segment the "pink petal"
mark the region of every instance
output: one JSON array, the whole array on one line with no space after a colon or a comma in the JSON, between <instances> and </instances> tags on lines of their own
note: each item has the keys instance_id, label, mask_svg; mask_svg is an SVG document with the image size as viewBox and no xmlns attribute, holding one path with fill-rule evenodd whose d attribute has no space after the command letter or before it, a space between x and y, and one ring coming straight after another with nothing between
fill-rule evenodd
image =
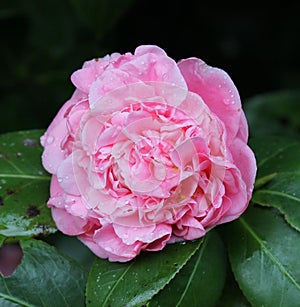
<instances>
[{"instance_id":1,"label":"pink petal","mask_svg":"<svg viewBox=\"0 0 300 307\"><path fill-rule=\"evenodd\" d=\"M139 82L139 79L132 75L128 72L116 68L112 68L104 71L91 85L89 91L89 98L90 106L93 110L96 104L101 103L101 98L108 93L119 88L121 88L129 84Z\"/></svg>"},{"instance_id":2,"label":"pink petal","mask_svg":"<svg viewBox=\"0 0 300 307\"><path fill-rule=\"evenodd\" d=\"M85 232L85 227L87 223L87 221L86 220L68 213L66 210L54 207L52 207L52 216L56 224L56 225L60 231L68 235L78 235Z\"/></svg>"},{"instance_id":3,"label":"pink petal","mask_svg":"<svg viewBox=\"0 0 300 307\"><path fill-rule=\"evenodd\" d=\"M123 242L116 234L112 225L108 224L95 232L94 236L94 240L107 254L110 261L118 261L123 262L128 261L132 259L137 256L140 252L142 247L142 242L136 242L132 244L128 245Z\"/></svg>"},{"instance_id":4,"label":"pink petal","mask_svg":"<svg viewBox=\"0 0 300 307\"><path fill-rule=\"evenodd\" d=\"M252 193L257 170L256 161L254 154L250 148L240 139L236 138L229 148L232 154L234 163L240 171L242 178L246 185L247 199L250 200Z\"/></svg>"},{"instance_id":5,"label":"pink petal","mask_svg":"<svg viewBox=\"0 0 300 307\"><path fill-rule=\"evenodd\" d=\"M151 243L157 240L166 236L170 237L172 230L171 226L166 224L153 225L145 227L137 227L123 226L115 224L113 226L115 232L118 237L120 237L125 244L129 245L133 244L138 241L145 243Z\"/></svg>"},{"instance_id":6,"label":"pink petal","mask_svg":"<svg viewBox=\"0 0 300 307\"><path fill-rule=\"evenodd\" d=\"M220 69L208 66L202 61L196 58L191 58L180 61L178 65L188 85L188 89L193 92L199 94L210 109L212 111L222 120L225 125L227 132L228 142L230 143L234 138L236 136L241 125L245 126L245 122L241 123L241 104L238 92L234 84L226 72Z\"/></svg>"},{"instance_id":7,"label":"pink petal","mask_svg":"<svg viewBox=\"0 0 300 307\"><path fill-rule=\"evenodd\" d=\"M57 170L57 179L61 187L66 193L76 195L80 195L80 192L77 186L76 180L73 167L73 158L74 160L73 154L71 154L64 160L62 162L59 166Z\"/></svg>"},{"instance_id":8,"label":"pink petal","mask_svg":"<svg viewBox=\"0 0 300 307\"><path fill-rule=\"evenodd\" d=\"M136 49L133 58L119 66L119 68L142 81L157 81L161 82L170 83L186 89L186 83L177 66L176 62L172 59L159 47L149 45L151 46L141 46Z\"/></svg>"}]
</instances>

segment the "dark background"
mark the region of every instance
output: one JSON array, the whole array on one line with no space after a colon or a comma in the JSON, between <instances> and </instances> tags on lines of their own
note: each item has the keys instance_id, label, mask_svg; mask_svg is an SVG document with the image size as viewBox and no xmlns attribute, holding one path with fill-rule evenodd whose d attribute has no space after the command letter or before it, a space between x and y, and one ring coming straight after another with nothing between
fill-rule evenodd
<instances>
[{"instance_id":1,"label":"dark background","mask_svg":"<svg viewBox=\"0 0 300 307\"><path fill-rule=\"evenodd\" d=\"M74 89L69 79L72 72L81 67L84 61L96 57L100 57L113 52L132 52L140 44L155 44L165 49L169 56L177 60L193 56L199 57L210 65L219 67L228 72L238 88L243 101L252 96L267 92L300 88L300 28L299 5L295 2L287 2L274 1L269 4L262 1L241 2L234 5L229 1L220 2L188 0L184 1L132 0L30 0L24 1L0 0L0 28L1 40L0 57L1 61L0 106L0 132L25 129L46 128L60 107L70 96Z\"/></svg>"}]
</instances>

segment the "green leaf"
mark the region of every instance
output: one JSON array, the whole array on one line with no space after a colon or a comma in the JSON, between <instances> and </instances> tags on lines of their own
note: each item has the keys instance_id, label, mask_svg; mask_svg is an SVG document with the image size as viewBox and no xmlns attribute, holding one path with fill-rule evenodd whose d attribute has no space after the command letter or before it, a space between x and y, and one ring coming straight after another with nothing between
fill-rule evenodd
<instances>
[{"instance_id":1,"label":"green leaf","mask_svg":"<svg viewBox=\"0 0 300 307\"><path fill-rule=\"evenodd\" d=\"M255 154L257 161L258 171L257 175L257 179L268 176L280 173L285 173L289 172L294 173L300 172L300 142L286 138L275 137L271 137L262 137L252 138L249 143Z\"/></svg>"},{"instance_id":2,"label":"green leaf","mask_svg":"<svg viewBox=\"0 0 300 307\"><path fill-rule=\"evenodd\" d=\"M253 194L252 201L257 204L270 207L270 206L275 207L282 213L291 226L293 226L296 230L300 231L300 173L287 173L289 174L282 173L277 176L266 186L263 188L258 190Z\"/></svg>"},{"instance_id":3,"label":"green leaf","mask_svg":"<svg viewBox=\"0 0 300 307\"><path fill-rule=\"evenodd\" d=\"M21 263L10 277L1 277L0 282L0 298L1 306L47 306L51 307L55 306L59 307L64 306L84 306L84 293L87 276L86 272L74 261L60 254L52 247L41 241L31 239L27 240L21 240L21 245L24 255Z\"/></svg>"},{"instance_id":4,"label":"green leaf","mask_svg":"<svg viewBox=\"0 0 300 307\"><path fill-rule=\"evenodd\" d=\"M300 137L300 91L280 91L282 92L269 93L256 96L246 101L244 107L250 130L251 135L254 137L260 136L283 135L290 137Z\"/></svg>"},{"instance_id":5,"label":"green leaf","mask_svg":"<svg viewBox=\"0 0 300 307\"><path fill-rule=\"evenodd\" d=\"M180 271L171 282L150 301L149 306L215 306L218 299L221 294L224 285L226 273L226 258L223 244L219 236L215 230L211 230L205 237L201 247Z\"/></svg>"},{"instance_id":6,"label":"green leaf","mask_svg":"<svg viewBox=\"0 0 300 307\"><path fill-rule=\"evenodd\" d=\"M166 285L179 271L199 248L203 240L201 239L193 242L186 242L167 245L162 252L146 252L139 256L134 260L128 263L114 263L99 259L96 260L90 272L87 285L87 296L86 300L87 306L111 306L140 306L144 304L148 301Z\"/></svg>"},{"instance_id":7,"label":"green leaf","mask_svg":"<svg viewBox=\"0 0 300 307\"><path fill-rule=\"evenodd\" d=\"M0 235L0 247L1 247L5 239L5 237Z\"/></svg>"},{"instance_id":8,"label":"green leaf","mask_svg":"<svg viewBox=\"0 0 300 307\"><path fill-rule=\"evenodd\" d=\"M258 172L255 186L255 190L252 197L253 202L260 205L272 207L276 207L284 216L291 226L300 231L300 193L299 189L300 183L300 142L276 137L254 138L251 142L251 146L256 154L258 165Z\"/></svg>"},{"instance_id":9,"label":"green leaf","mask_svg":"<svg viewBox=\"0 0 300 307\"><path fill-rule=\"evenodd\" d=\"M299 233L289 226L278 213L270 209L262 208L250 207L243 216L233 223L226 225L226 236L229 253L229 257L235 277L240 287L250 303L254 306L276 306L293 307L298 305L300 301L300 264L299 260L300 242L300 237Z\"/></svg>"},{"instance_id":10,"label":"green leaf","mask_svg":"<svg viewBox=\"0 0 300 307\"><path fill-rule=\"evenodd\" d=\"M215 306L218 307L251 307L250 303L247 300L241 291L237 283L234 278L233 274L230 268L230 266L227 271L227 274L225 284L222 295L219 299L219 300Z\"/></svg>"},{"instance_id":11,"label":"green leaf","mask_svg":"<svg viewBox=\"0 0 300 307\"><path fill-rule=\"evenodd\" d=\"M56 229L51 216L50 209L46 205L49 195L49 190L50 176L46 173L41 164L41 157L42 149L39 143L39 138L42 133L41 129L40 130L25 131L9 133L0 135L0 235L7 236L31 236L41 234L54 233Z\"/></svg>"},{"instance_id":12,"label":"green leaf","mask_svg":"<svg viewBox=\"0 0 300 307\"><path fill-rule=\"evenodd\" d=\"M59 231L54 234L47 236L44 240L49 244L53 246L59 251L65 255L67 255L78 262L88 270L90 269L96 257L94 253L76 237L74 236L65 235Z\"/></svg>"}]
</instances>

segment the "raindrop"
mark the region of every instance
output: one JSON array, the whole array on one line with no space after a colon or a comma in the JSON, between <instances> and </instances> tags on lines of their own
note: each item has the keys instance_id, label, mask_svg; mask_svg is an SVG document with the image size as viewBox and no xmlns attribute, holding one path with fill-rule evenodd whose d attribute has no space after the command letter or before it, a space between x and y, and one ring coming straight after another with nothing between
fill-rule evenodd
<instances>
[{"instance_id":1,"label":"raindrop","mask_svg":"<svg viewBox=\"0 0 300 307\"><path fill-rule=\"evenodd\" d=\"M58 181L60 184L63 180L63 178L59 177L58 176Z\"/></svg>"},{"instance_id":2,"label":"raindrop","mask_svg":"<svg viewBox=\"0 0 300 307\"><path fill-rule=\"evenodd\" d=\"M18 158L22 156L22 153L18 152L17 151L16 155Z\"/></svg>"},{"instance_id":3,"label":"raindrop","mask_svg":"<svg viewBox=\"0 0 300 307\"><path fill-rule=\"evenodd\" d=\"M224 99L224 104L227 105L231 105L235 104L235 101L230 99Z\"/></svg>"},{"instance_id":4,"label":"raindrop","mask_svg":"<svg viewBox=\"0 0 300 307\"><path fill-rule=\"evenodd\" d=\"M23 142L24 146L35 146L37 143L35 139L34 139L26 138L28 139L24 139Z\"/></svg>"},{"instance_id":5,"label":"raindrop","mask_svg":"<svg viewBox=\"0 0 300 307\"><path fill-rule=\"evenodd\" d=\"M54 140L54 137L52 136L48 136L47 139L47 144L52 144Z\"/></svg>"}]
</instances>

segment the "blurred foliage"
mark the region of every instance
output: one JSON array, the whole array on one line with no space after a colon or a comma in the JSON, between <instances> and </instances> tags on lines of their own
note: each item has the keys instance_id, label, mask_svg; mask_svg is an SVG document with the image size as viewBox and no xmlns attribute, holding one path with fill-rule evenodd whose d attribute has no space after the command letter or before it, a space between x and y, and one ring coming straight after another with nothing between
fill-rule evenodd
<instances>
[{"instance_id":1,"label":"blurred foliage","mask_svg":"<svg viewBox=\"0 0 300 307\"><path fill-rule=\"evenodd\" d=\"M46 128L64 101L68 99L74 90L69 78L72 72L80 67L85 60L105 55L107 53L133 51L139 44L156 44L165 49L168 54L176 60L192 56L204 59L208 64L222 68L230 74L237 86L243 99L264 92L276 90L298 88L300 83L300 59L298 55L300 40L299 30L300 22L296 1L283 4L278 1L273 1L271 6L263 6L261 2L254 1L231 5L230 1L222 4L204 1L190 0L184 2L177 0L158 1L116 0L0 0L0 30L2 41L0 50L1 62L1 75L0 132L36 128Z\"/></svg>"}]
</instances>

